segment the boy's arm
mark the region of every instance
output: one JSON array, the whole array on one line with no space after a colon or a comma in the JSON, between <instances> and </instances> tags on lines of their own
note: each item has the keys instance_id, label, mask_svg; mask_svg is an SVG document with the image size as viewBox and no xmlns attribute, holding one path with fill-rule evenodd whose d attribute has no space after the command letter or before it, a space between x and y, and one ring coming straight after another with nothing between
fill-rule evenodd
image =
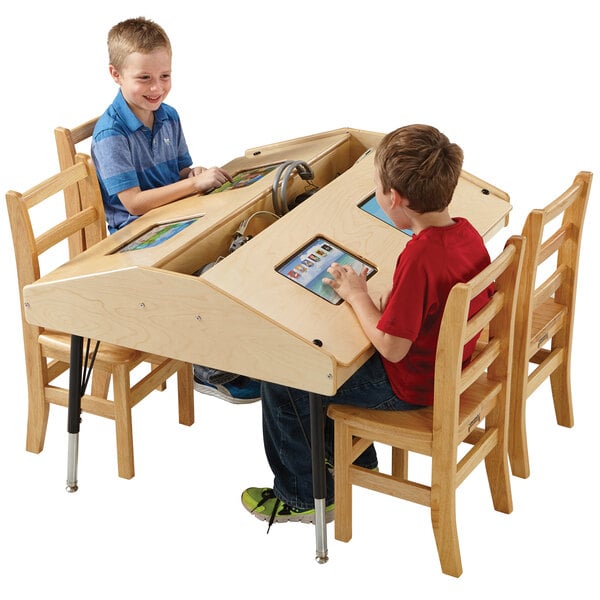
<instances>
[{"instance_id":1,"label":"boy's arm","mask_svg":"<svg viewBox=\"0 0 600 600\"><path fill-rule=\"evenodd\" d=\"M119 199L130 214L140 216L153 209L193 194L200 193L205 193L210 190L219 187L227 181L231 181L230 174L218 167L213 167L208 169L204 169L197 174L193 175L193 169L186 178L171 184L143 191L138 186L123 191L118 194Z\"/></svg>"},{"instance_id":2,"label":"boy's arm","mask_svg":"<svg viewBox=\"0 0 600 600\"><path fill-rule=\"evenodd\" d=\"M325 278L323 282L333 287L338 294L351 305L364 332L378 352L385 358L391 362L398 362L404 358L412 344L410 340L388 334L378 329L377 325L381 317L381 310L375 305L368 292L366 278L367 272L366 268L359 276L350 266L333 263L328 270L333 279Z\"/></svg>"}]
</instances>

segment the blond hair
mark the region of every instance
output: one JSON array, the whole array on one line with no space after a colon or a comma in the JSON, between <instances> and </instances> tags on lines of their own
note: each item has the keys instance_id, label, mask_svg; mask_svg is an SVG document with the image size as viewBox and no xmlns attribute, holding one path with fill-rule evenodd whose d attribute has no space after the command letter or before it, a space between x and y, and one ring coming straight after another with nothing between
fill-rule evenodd
<instances>
[{"instance_id":1,"label":"blond hair","mask_svg":"<svg viewBox=\"0 0 600 600\"><path fill-rule=\"evenodd\" d=\"M151 20L141 17L125 20L112 27L109 32L107 41L109 57L109 63L119 71L123 68L126 58L134 52L148 54L159 48L165 48L170 54L172 53L170 41L163 28Z\"/></svg>"}]
</instances>

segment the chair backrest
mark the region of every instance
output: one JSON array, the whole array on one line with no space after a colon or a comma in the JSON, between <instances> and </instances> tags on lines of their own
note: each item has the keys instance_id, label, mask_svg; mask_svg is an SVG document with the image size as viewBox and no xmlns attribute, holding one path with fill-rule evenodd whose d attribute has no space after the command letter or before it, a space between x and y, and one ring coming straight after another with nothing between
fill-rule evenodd
<instances>
[{"instance_id":1,"label":"chair backrest","mask_svg":"<svg viewBox=\"0 0 600 600\"><path fill-rule=\"evenodd\" d=\"M60 127L55 128L55 137L60 168L63 170L75 163L75 155L77 151L77 145L91 137L95 126L98 120L98 116L92 119L71 129Z\"/></svg>"},{"instance_id":2,"label":"chair backrest","mask_svg":"<svg viewBox=\"0 0 600 600\"><path fill-rule=\"evenodd\" d=\"M588 172L580 172L575 178L571 186L555 200L544 208L531 211L526 219L522 233L528 239L524 262L523 277L519 292L519 316L516 325L520 342L520 354L524 351L525 343L532 338L533 323L535 312L545 304L549 308L551 303L555 305L555 309L561 306L567 307L566 318L566 325L563 329L564 344L570 343L572 332L581 235L591 184L592 174ZM547 235L551 223L562 216L560 224L551 234ZM517 356L517 359L527 361L532 356ZM536 340L536 345L543 346L544 339ZM544 278L541 283L540 276Z\"/></svg>"},{"instance_id":3,"label":"chair backrest","mask_svg":"<svg viewBox=\"0 0 600 600\"><path fill-rule=\"evenodd\" d=\"M440 330L436 358L433 415L433 453L437 444L445 448L439 456L445 456L450 465L455 464L457 445L463 441L478 442L477 436L485 435L478 425L496 409L500 408L492 422L486 421L486 431L496 428L497 434L506 438L508 419L508 402L510 386L517 290L523 261L523 248L527 243L522 237L513 236L508 241L503 251L489 266L468 282L456 284L451 290L445 308ZM465 367L462 361L464 346L483 330L488 330L488 341L480 347ZM492 284L494 292L487 304L473 315L469 315L472 300L485 290ZM460 482L479 461L473 460L470 465L461 463L456 476ZM472 417L465 419L471 410ZM465 473L459 473L465 467Z\"/></svg>"},{"instance_id":4,"label":"chair backrest","mask_svg":"<svg viewBox=\"0 0 600 600\"><path fill-rule=\"evenodd\" d=\"M9 218L15 253L18 281L21 298L21 307L24 332L36 336L40 330L30 325L25 318L22 294L23 287L39 279L42 274L40 256L51 250L52 265L45 263L46 271L63 263L69 258L66 246L69 237L82 232L86 241L91 245L98 242L105 237L105 226L102 200L96 173L90 157L83 154L76 154L74 165L52 176L24 193L8 190L6 197ZM57 197L65 190L76 186L81 202L81 209L68 215L65 207L62 213L59 206L65 206ZM34 219L33 210L43 212L42 219ZM40 229L39 221L43 222L44 231L35 231ZM49 218L54 224L48 227ZM65 242L62 249L61 242Z\"/></svg>"},{"instance_id":5,"label":"chair backrest","mask_svg":"<svg viewBox=\"0 0 600 600\"><path fill-rule=\"evenodd\" d=\"M58 127L54 130L59 164L61 171L75 164L75 156L78 151L77 145L91 138L98 116L92 119L71 129L64 127ZM77 186L72 186L64 190L64 197L67 216L78 213L81 209L81 201ZM92 244L86 242L82 232L74 235L69 238L70 257L73 258L87 248Z\"/></svg>"}]
</instances>

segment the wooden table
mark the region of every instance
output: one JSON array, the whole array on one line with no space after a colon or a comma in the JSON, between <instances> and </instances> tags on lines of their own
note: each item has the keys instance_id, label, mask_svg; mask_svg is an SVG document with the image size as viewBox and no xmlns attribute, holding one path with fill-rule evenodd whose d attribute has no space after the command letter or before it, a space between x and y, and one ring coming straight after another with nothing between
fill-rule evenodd
<instances>
[{"instance_id":1,"label":"wooden table","mask_svg":"<svg viewBox=\"0 0 600 600\"><path fill-rule=\"evenodd\" d=\"M224 166L229 172L287 160L304 160L313 169L318 192L279 219L256 212L273 211L272 192L275 170L247 187L183 199L148 213L23 290L28 322L72 334L72 365L70 382L68 484L76 487L79 420L81 346L84 338L91 338L306 390L310 396L314 492L316 511L316 558L320 563L327 560L323 418L319 395L332 395L374 352L348 304L332 305L276 272L274 267L319 234L375 265L379 272L369 280L369 289L375 301L389 290L396 259L410 237L360 209L357 205L374 192L373 151L383 134L347 128L250 149ZM463 171L450 208L451 215L467 217L487 240L506 224L511 206L507 194ZM192 224L158 246L125 252L119 250L154 226L188 217L200 217ZM253 238L230 254L228 248L242 221L252 217L246 232ZM297 176L290 181L289 193L300 194L307 184ZM218 261L200 277L193 275L201 266Z\"/></svg>"}]
</instances>

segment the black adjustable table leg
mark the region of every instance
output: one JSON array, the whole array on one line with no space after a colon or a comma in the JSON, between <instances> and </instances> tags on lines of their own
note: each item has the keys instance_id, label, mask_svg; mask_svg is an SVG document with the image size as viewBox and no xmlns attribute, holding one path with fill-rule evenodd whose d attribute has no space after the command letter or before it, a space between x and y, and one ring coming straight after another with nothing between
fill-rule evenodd
<instances>
[{"instance_id":1,"label":"black adjustable table leg","mask_svg":"<svg viewBox=\"0 0 600 600\"><path fill-rule=\"evenodd\" d=\"M325 444L324 439L324 422L323 407L319 395L311 392L309 394L311 437L311 450L313 481L313 492L315 507L316 559L318 563L325 563L328 559L326 522L325 516L326 502Z\"/></svg>"},{"instance_id":2,"label":"black adjustable table leg","mask_svg":"<svg viewBox=\"0 0 600 600\"><path fill-rule=\"evenodd\" d=\"M81 412L83 349L83 338L72 334L71 339L70 364L69 398L68 413L68 461L66 490L69 492L74 492L78 490L77 479L78 452Z\"/></svg>"}]
</instances>

